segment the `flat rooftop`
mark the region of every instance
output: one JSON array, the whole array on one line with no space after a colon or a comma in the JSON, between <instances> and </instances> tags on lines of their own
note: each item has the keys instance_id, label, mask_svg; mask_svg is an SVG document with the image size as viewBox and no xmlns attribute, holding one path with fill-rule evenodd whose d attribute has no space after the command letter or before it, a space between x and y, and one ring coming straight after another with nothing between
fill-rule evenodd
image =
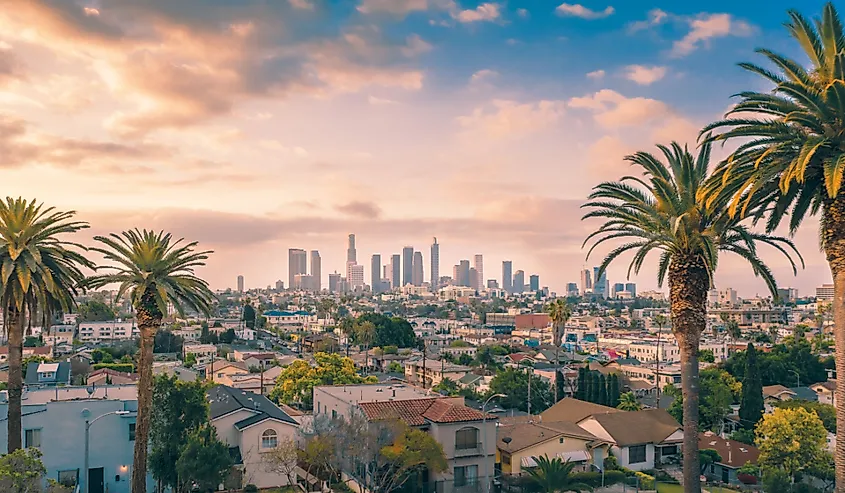
<instances>
[{"instance_id":1,"label":"flat rooftop","mask_svg":"<svg viewBox=\"0 0 845 493\"><path fill-rule=\"evenodd\" d=\"M22 405L40 405L60 401L101 400L115 400L126 401L137 400L137 385L115 385L97 386L92 389L90 386L73 386L28 390L23 393L22 400ZM0 405L8 403L5 393L0 396Z\"/></svg>"},{"instance_id":2,"label":"flat rooftop","mask_svg":"<svg viewBox=\"0 0 845 493\"><path fill-rule=\"evenodd\" d=\"M335 386L321 386L315 387L315 394L321 392L335 398L352 405L364 402L372 402L394 400L410 400L424 398L428 396L440 396L435 392L426 390L403 383L385 383L383 384L341 385Z\"/></svg>"}]
</instances>

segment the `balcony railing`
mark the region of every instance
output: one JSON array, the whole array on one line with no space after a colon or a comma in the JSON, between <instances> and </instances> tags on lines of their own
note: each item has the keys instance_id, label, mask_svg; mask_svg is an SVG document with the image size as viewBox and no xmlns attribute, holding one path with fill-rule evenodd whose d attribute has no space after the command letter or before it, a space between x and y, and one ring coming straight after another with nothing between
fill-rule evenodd
<instances>
[{"instance_id":1,"label":"balcony railing","mask_svg":"<svg viewBox=\"0 0 845 493\"><path fill-rule=\"evenodd\" d=\"M464 444L459 448L457 445L454 452L454 457L463 457L481 455L482 453L482 443L476 443L474 444Z\"/></svg>"}]
</instances>

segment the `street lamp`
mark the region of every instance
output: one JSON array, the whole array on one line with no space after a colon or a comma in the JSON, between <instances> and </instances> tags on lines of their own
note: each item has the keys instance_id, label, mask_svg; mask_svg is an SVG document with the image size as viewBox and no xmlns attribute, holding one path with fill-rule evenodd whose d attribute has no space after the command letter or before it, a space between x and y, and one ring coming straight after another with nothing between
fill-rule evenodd
<instances>
[{"instance_id":1,"label":"street lamp","mask_svg":"<svg viewBox=\"0 0 845 493\"><path fill-rule=\"evenodd\" d=\"M484 455L483 457L485 476L485 493L489 493L490 483L489 475L488 458L485 445L487 440L486 417L486 407L493 398L508 397L504 394L498 393L489 396L483 404L481 409L483 416L483 433L485 434L484 439L482 442L482 451Z\"/></svg>"},{"instance_id":2,"label":"street lamp","mask_svg":"<svg viewBox=\"0 0 845 493\"><path fill-rule=\"evenodd\" d=\"M798 371L793 369L790 369L789 371L794 374L796 375L797 382L797 387L800 387L800 375Z\"/></svg>"},{"instance_id":3,"label":"street lamp","mask_svg":"<svg viewBox=\"0 0 845 493\"><path fill-rule=\"evenodd\" d=\"M89 483L88 479L89 469L89 431L91 426L98 420L107 416L114 415L119 415L121 416L130 414L130 411L122 410L109 412L99 416L91 420L87 419L90 415L90 411L86 408L81 413L85 420L84 455L84 467L83 476L84 486L83 493L89 493Z\"/></svg>"}]
</instances>

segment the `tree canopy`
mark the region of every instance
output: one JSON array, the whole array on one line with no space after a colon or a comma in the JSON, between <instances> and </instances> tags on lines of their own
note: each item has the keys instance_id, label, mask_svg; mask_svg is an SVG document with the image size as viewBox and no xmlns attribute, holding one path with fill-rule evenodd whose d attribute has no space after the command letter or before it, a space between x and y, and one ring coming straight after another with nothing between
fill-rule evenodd
<instances>
[{"instance_id":1,"label":"tree canopy","mask_svg":"<svg viewBox=\"0 0 845 493\"><path fill-rule=\"evenodd\" d=\"M413 329L408 321L399 317L389 317L385 315L376 313L366 313L358 317L353 321L353 325L359 326L365 322L370 322L376 327L371 341L363 341L362 336L354 331L351 332L352 339L355 344L364 344L368 343L372 347L396 346L399 348L407 348L416 346L416 338Z\"/></svg>"},{"instance_id":2,"label":"tree canopy","mask_svg":"<svg viewBox=\"0 0 845 493\"><path fill-rule=\"evenodd\" d=\"M775 345L769 353L757 352L757 356L762 386L775 385L783 385L787 387L795 387L799 377L802 386L807 386L827 380L826 366L813 351L811 343L802 339L796 340L790 337ZM740 351L733 354L724 364L724 368L739 381L744 381L746 377L746 351Z\"/></svg>"},{"instance_id":3,"label":"tree canopy","mask_svg":"<svg viewBox=\"0 0 845 493\"><path fill-rule=\"evenodd\" d=\"M78 309L79 317L80 321L85 322L110 321L115 319L116 315L115 311L108 305L96 299L92 299L79 304Z\"/></svg>"},{"instance_id":4,"label":"tree canopy","mask_svg":"<svg viewBox=\"0 0 845 493\"><path fill-rule=\"evenodd\" d=\"M271 399L281 403L292 405L299 405L306 409L310 409L313 405L313 387L321 385L335 385L356 384L376 381L375 377L363 377L358 374L352 360L337 354L315 353L316 366L311 366L308 362L298 359L282 370L270 395Z\"/></svg>"},{"instance_id":5,"label":"tree canopy","mask_svg":"<svg viewBox=\"0 0 845 493\"><path fill-rule=\"evenodd\" d=\"M757 441L760 452L758 463L763 470L781 470L793 477L797 474L809 468L811 465L825 460L826 432L822 422L817 415L802 408L788 409L776 408L772 414L765 415L756 429Z\"/></svg>"},{"instance_id":6,"label":"tree canopy","mask_svg":"<svg viewBox=\"0 0 845 493\"><path fill-rule=\"evenodd\" d=\"M528 373L524 370L508 368L498 373L490 382L490 392L504 394L499 401L501 405L507 408L514 408L524 411L528 411ZM531 379L531 413L540 413L549 407L552 403L553 397L550 390L549 383L534 375Z\"/></svg>"}]
</instances>

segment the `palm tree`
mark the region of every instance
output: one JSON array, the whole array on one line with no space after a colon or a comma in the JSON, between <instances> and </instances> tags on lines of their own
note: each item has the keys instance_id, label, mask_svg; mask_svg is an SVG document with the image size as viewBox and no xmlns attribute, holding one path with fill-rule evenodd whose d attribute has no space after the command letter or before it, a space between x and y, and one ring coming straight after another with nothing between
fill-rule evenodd
<instances>
[{"instance_id":1,"label":"palm tree","mask_svg":"<svg viewBox=\"0 0 845 493\"><path fill-rule=\"evenodd\" d=\"M635 396L632 392L628 392L620 395L619 402L617 408L624 411L639 411L641 407Z\"/></svg>"},{"instance_id":2,"label":"palm tree","mask_svg":"<svg viewBox=\"0 0 845 493\"><path fill-rule=\"evenodd\" d=\"M563 299L557 299L545 307L551 321L553 330L553 338L555 349L555 369L554 392L554 401L558 403L558 387L557 382L559 370L559 351L563 332L566 324L571 316L572 312L571 306Z\"/></svg>"},{"instance_id":3,"label":"palm tree","mask_svg":"<svg viewBox=\"0 0 845 493\"><path fill-rule=\"evenodd\" d=\"M23 337L28 313L30 320L40 311L43 327L49 327L55 311L70 312L75 306L74 298L80 283L85 277L80 268L94 266L80 252L86 250L81 245L61 239L62 235L75 233L88 227L88 223L71 220L75 211L61 212L36 202L7 197L5 202L0 201L0 295L4 331L8 337L9 352L8 395L8 453L21 448L21 417Z\"/></svg>"},{"instance_id":4,"label":"palm tree","mask_svg":"<svg viewBox=\"0 0 845 493\"><path fill-rule=\"evenodd\" d=\"M528 480L543 493L555 493L591 491L592 488L585 484L575 482L571 476L575 464L566 459L565 463L561 458L556 457L550 460L546 455L532 458L536 463L536 467L526 469Z\"/></svg>"},{"instance_id":5,"label":"palm tree","mask_svg":"<svg viewBox=\"0 0 845 493\"><path fill-rule=\"evenodd\" d=\"M114 284L119 285L115 299L121 299L128 291L134 309L141 338L139 361L138 404L132 485L132 492L146 492L147 454L151 407L153 348L155 335L168 311L169 304L182 316L185 308L204 314L208 314L215 299L206 282L194 274L196 268L204 265L212 251L196 251L197 242L183 243L183 239L174 241L169 233L136 229L106 236L96 236L94 240L104 246L90 249L102 254L105 260L114 264L98 268L113 272L95 275L87 279L86 285L95 289Z\"/></svg>"},{"instance_id":6,"label":"palm tree","mask_svg":"<svg viewBox=\"0 0 845 493\"><path fill-rule=\"evenodd\" d=\"M656 405L659 410L660 407L660 399L661 395L660 380L660 372L661 344L662 329L663 329L667 321L665 315L661 314L656 314L653 318L655 323L658 327L656 355L656 374L655 378L656 384L656 394L657 396Z\"/></svg>"},{"instance_id":7,"label":"palm tree","mask_svg":"<svg viewBox=\"0 0 845 493\"><path fill-rule=\"evenodd\" d=\"M717 129L720 133L707 137L708 141L724 141L739 137L742 143L714 173L713 188L719 189L718 200L724 195L734 197L733 211L752 213L757 220L766 217L766 230L773 231L789 215L788 226L793 234L807 217L821 214L819 237L832 273L835 297L834 309L837 374L845 374L845 273L845 194L843 188L845 169L845 54L845 31L833 3L826 3L821 18L812 22L796 11L789 11L787 29L808 60L795 61L765 49L756 50L774 64L774 71L749 63L739 64L743 68L762 77L775 86L772 92L742 92L740 102L728 112L725 118L706 127L704 132ZM837 485L845 485L845 441L837 442L835 455ZM838 378L836 390L838 401L845 403L845 378ZM845 406L837 408L837 426L845 428ZM750 112L763 117L743 117L742 112Z\"/></svg>"},{"instance_id":8,"label":"palm tree","mask_svg":"<svg viewBox=\"0 0 845 493\"><path fill-rule=\"evenodd\" d=\"M644 170L642 177L626 176L618 182L606 182L595 187L584 207L593 209L583 218L599 217L606 220L598 230L587 237L585 244L596 239L587 256L599 245L611 240L622 239L627 242L613 249L604 259L599 269L599 277L610 264L622 254L631 251L636 252L627 273L638 273L649 253L659 251L658 280L660 286L669 277L671 324L681 352L683 401L684 451L698 451L698 404L699 373L698 354L700 337L706 326L706 301L718 260L719 251L735 253L750 263L754 273L764 279L772 293L776 296L777 288L771 270L757 257L757 243L768 244L785 254L796 271L795 263L789 255L789 249L800 257L789 239L752 232L741 224L742 218L728 213L728 200L699 200L698 196L707 179L711 144L703 144L696 158L676 142L669 147L659 146L667 161L666 165L650 153L639 152L625 159ZM684 487L686 492L700 492L698 456L694 453L687 453L684 463Z\"/></svg>"},{"instance_id":9,"label":"palm tree","mask_svg":"<svg viewBox=\"0 0 845 493\"><path fill-rule=\"evenodd\" d=\"M365 374L369 374L369 359L368 361L370 347L375 337L376 326L370 321L365 321L356 325L355 328L358 340L365 345L365 360L364 364L365 370Z\"/></svg>"}]
</instances>

